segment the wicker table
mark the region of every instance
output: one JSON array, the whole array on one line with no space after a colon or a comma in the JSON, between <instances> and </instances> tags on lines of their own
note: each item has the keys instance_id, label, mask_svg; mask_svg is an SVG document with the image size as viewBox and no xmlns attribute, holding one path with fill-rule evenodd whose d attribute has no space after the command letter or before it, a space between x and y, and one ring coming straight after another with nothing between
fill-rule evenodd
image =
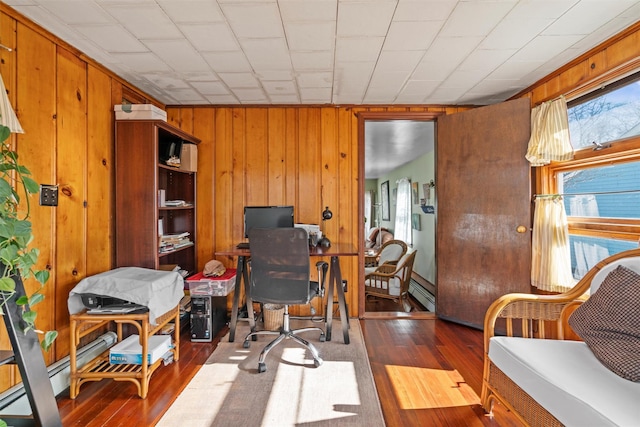
<instances>
[{"instance_id":1,"label":"wicker table","mask_svg":"<svg viewBox=\"0 0 640 427\"><path fill-rule=\"evenodd\" d=\"M146 357L142 357L142 365L122 364L111 364L109 360L109 350L107 350L81 368L77 369L77 351L81 338L107 325L112 322L116 324L118 342L123 340L123 324L130 324L136 328L141 339L142 355L148 354L148 337L157 333L167 324L173 320L175 324L173 335L173 361L179 360L180 309L178 305L176 307L157 318L157 324L149 325L149 313L129 314L88 314L84 311L70 316L70 398L74 399L78 396L80 385L90 381L99 381L106 378L110 378L117 381L130 381L137 385L139 397L146 399L150 378L153 373L163 362L162 357L150 366Z\"/></svg>"}]
</instances>

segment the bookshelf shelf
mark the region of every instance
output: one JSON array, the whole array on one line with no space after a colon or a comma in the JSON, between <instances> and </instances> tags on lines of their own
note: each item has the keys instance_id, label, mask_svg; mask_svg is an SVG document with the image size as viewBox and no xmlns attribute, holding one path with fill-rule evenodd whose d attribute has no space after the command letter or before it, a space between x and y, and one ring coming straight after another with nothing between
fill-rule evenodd
<instances>
[{"instance_id":1,"label":"bookshelf shelf","mask_svg":"<svg viewBox=\"0 0 640 427\"><path fill-rule=\"evenodd\" d=\"M196 255L196 172L184 170L163 164L162 159L168 145L175 143L183 147L189 144L199 144L198 139L163 121L153 120L116 120L116 266L135 266L158 269L162 265L170 264L177 265L191 274L197 270ZM164 235L187 233L190 244L171 250L161 252L161 245L164 245L160 235L160 229ZM161 206L160 190L163 190L164 202L181 201L186 205L178 206Z\"/></svg>"}]
</instances>

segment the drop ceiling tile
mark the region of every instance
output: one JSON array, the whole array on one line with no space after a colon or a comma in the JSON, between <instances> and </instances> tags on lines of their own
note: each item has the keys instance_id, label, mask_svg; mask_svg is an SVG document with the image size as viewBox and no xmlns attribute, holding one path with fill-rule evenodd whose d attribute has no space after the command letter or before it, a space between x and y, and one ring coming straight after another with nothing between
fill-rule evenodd
<instances>
[{"instance_id":1,"label":"drop ceiling tile","mask_svg":"<svg viewBox=\"0 0 640 427\"><path fill-rule=\"evenodd\" d=\"M287 47L284 38L278 38L274 39L247 39L241 40L241 45L254 71L259 72L271 70L288 70L292 69L291 61Z\"/></svg>"},{"instance_id":2,"label":"drop ceiling tile","mask_svg":"<svg viewBox=\"0 0 640 427\"><path fill-rule=\"evenodd\" d=\"M404 21L402 22L392 22L384 44L383 50L426 50L433 41L445 21L432 21L428 22L412 21Z\"/></svg>"},{"instance_id":3,"label":"drop ceiling tile","mask_svg":"<svg viewBox=\"0 0 640 427\"><path fill-rule=\"evenodd\" d=\"M256 77L261 80L272 81L282 81L293 80L294 74L291 70L267 70L255 74Z\"/></svg>"},{"instance_id":4,"label":"drop ceiling tile","mask_svg":"<svg viewBox=\"0 0 640 427\"><path fill-rule=\"evenodd\" d=\"M573 35L578 34L585 35L594 31L602 25L603 21L607 21L614 18L632 5L636 1L628 0L591 0L579 2L559 18L543 32L543 35Z\"/></svg>"},{"instance_id":5,"label":"drop ceiling tile","mask_svg":"<svg viewBox=\"0 0 640 427\"><path fill-rule=\"evenodd\" d=\"M221 8L237 38L275 38L284 36L282 25L277 5L275 2L256 3L228 3L226 2L221 4Z\"/></svg>"},{"instance_id":6,"label":"drop ceiling tile","mask_svg":"<svg viewBox=\"0 0 640 427\"><path fill-rule=\"evenodd\" d=\"M218 77L225 82L227 86L233 89L238 88L259 88L260 84L258 80L250 73L218 73Z\"/></svg>"},{"instance_id":7,"label":"drop ceiling tile","mask_svg":"<svg viewBox=\"0 0 640 427\"><path fill-rule=\"evenodd\" d=\"M115 53L111 54L114 58L123 63L126 63L131 69L141 73L154 72L164 72L171 71L170 67L153 53L149 52L138 52L134 53Z\"/></svg>"},{"instance_id":8,"label":"drop ceiling tile","mask_svg":"<svg viewBox=\"0 0 640 427\"><path fill-rule=\"evenodd\" d=\"M226 23L215 23L203 24L200 23L196 24L180 24L179 28L187 39L190 41L195 48L202 52L223 51L237 51L240 47L234 35Z\"/></svg>"},{"instance_id":9,"label":"drop ceiling tile","mask_svg":"<svg viewBox=\"0 0 640 427\"><path fill-rule=\"evenodd\" d=\"M156 3L146 4L116 4L106 3L102 6L129 31L139 39L170 39L181 38L182 35L176 26Z\"/></svg>"},{"instance_id":10,"label":"drop ceiling tile","mask_svg":"<svg viewBox=\"0 0 640 427\"><path fill-rule=\"evenodd\" d=\"M394 21L443 21L449 17L458 0L452 0L430 1L418 0L416 1L399 1L393 17Z\"/></svg>"},{"instance_id":11,"label":"drop ceiling tile","mask_svg":"<svg viewBox=\"0 0 640 427\"><path fill-rule=\"evenodd\" d=\"M240 103L237 98L233 95L210 95L205 97L211 105L236 105Z\"/></svg>"},{"instance_id":12,"label":"drop ceiling tile","mask_svg":"<svg viewBox=\"0 0 640 427\"><path fill-rule=\"evenodd\" d=\"M351 62L357 62L376 61L380 53L384 41L384 37L371 37L367 38L361 37L351 37L347 38L340 38L337 40L336 51L336 63Z\"/></svg>"},{"instance_id":13,"label":"drop ceiling tile","mask_svg":"<svg viewBox=\"0 0 640 427\"><path fill-rule=\"evenodd\" d=\"M494 80L516 80L527 73L540 67L543 63L542 61L529 61L515 60L512 58L502 64L495 70L489 74L488 78Z\"/></svg>"},{"instance_id":14,"label":"drop ceiling tile","mask_svg":"<svg viewBox=\"0 0 640 427\"><path fill-rule=\"evenodd\" d=\"M291 52L291 59L293 67L297 71L320 70L329 70L333 69L333 63L334 55L332 51L319 52Z\"/></svg>"},{"instance_id":15,"label":"drop ceiling tile","mask_svg":"<svg viewBox=\"0 0 640 427\"><path fill-rule=\"evenodd\" d=\"M552 19L546 18L535 19L531 18L513 19L509 18L501 21L487 37L482 41L478 47L482 49L518 49L532 40L554 21Z\"/></svg>"},{"instance_id":16,"label":"drop ceiling tile","mask_svg":"<svg viewBox=\"0 0 640 427\"><path fill-rule=\"evenodd\" d=\"M297 95L271 95L270 93L269 98L272 104L290 104L294 105L300 103L300 101Z\"/></svg>"},{"instance_id":17,"label":"drop ceiling tile","mask_svg":"<svg viewBox=\"0 0 640 427\"><path fill-rule=\"evenodd\" d=\"M252 72L251 66L243 52L239 51L233 52L205 52L201 55L214 71L218 73L225 72Z\"/></svg>"},{"instance_id":18,"label":"drop ceiling tile","mask_svg":"<svg viewBox=\"0 0 640 427\"><path fill-rule=\"evenodd\" d=\"M101 47L108 52L112 53L123 52L145 52L149 49L137 40L134 36L119 25L91 25L87 26L81 25L77 25L73 27L90 40Z\"/></svg>"},{"instance_id":19,"label":"drop ceiling tile","mask_svg":"<svg viewBox=\"0 0 640 427\"><path fill-rule=\"evenodd\" d=\"M338 37L345 37L382 36L386 35L389 26L395 9L395 2L363 1L361 2L339 2L338 9L337 31Z\"/></svg>"},{"instance_id":20,"label":"drop ceiling tile","mask_svg":"<svg viewBox=\"0 0 640 427\"><path fill-rule=\"evenodd\" d=\"M438 37L429 48L426 53L416 67L413 74L412 78L418 80L444 80L453 69L464 60L465 57L472 52L475 47L482 41L482 37L456 37L450 38Z\"/></svg>"},{"instance_id":21,"label":"drop ceiling tile","mask_svg":"<svg viewBox=\"0 0 640 427\"><path fill-rule=\"evenodd\" d=\"M93 2L84 0L68 0L64 1L48 1L43 5L46 9L67 24L111 24L115 23L115 19L107 13L103 9Z\"/></svg>"},{"instance_id":22,"label":"drop ceiling tile","mask_svg":"<svg viewBox=\"0 0 640 427\"><path fill-rule=\"evenodd\" d=\"M337 10L337 0L279 0L278 3L282 18L285 22L314 21L335 21Z\"/></svg>"},{"instance_id":23,"label":"drop ceiling tile","mask_svg":"<svg viewBox=\"0 0 640 427\"><path fill-rule=\"evenodd\" d=\"M263 103L268 100L262 89L258 88L259 89L248 89L245 88L241 89L235 89L234 93L241 103L245 104L258 103Z\"/></svg>"},{"instance_id":24,"label":"drop ceiling tile","mask_svg":"<svg viewBox=\"0 0 640 427\"><path fill-rule=\"evenodd\" d=\"M262 86L269 96L270 98L274 96L287 95L297 95L296 84L292 81L268 81L262 80Z\"/></svg>"},{"instance_id":25,"label":"drop ceiling tile","mask_svg":"<svg viewBox=\"0 0 640 427\"><path fill-rule=\"evenodd\" d=\"M298 74L297 79L298 84L300 88L327 88L332 86L333 78L333 72L319 72L315 73L309 72L303 72Z\"/></svg>"},{"instance_id":26,"label":"drop ceiling tile","mask_svg":"<svg viewBox=\"0 0 640 427\"><path fill-rule=\"evenodd\" d=\"M537 20L541 19L544 20L549 19L556 20L576 4L576 0L537 0L535 1L519 1L511 10L505 19L522 21L528 19Z\"/></svg>"},{"instance_id":27,"label":"drop ceiling tile","mask_svg":"<svg viewBox=\"0 0 640 427\"><path fill-rule=\"evenodd\" d=\"M396 99L396 103L415 103L419 104L424 103L428 95L434 91L438 87L441 82L440 81L418 80L409 80L401 90Z\"/></svg>"},{"instance_id":28,"label":"drop ceiling tile","mask_svg":"<svg viewBox=\"0 0 640 427\"><path fill-rule=\"evenodd\" d=\"M311 103L326 104L331 102L332 96L331 88L300 88L300 98L302 102Z\"/></svg>"},{"instance_id":29,"label":"drop ceiling tile","mask_svg":"<svg viewBox=\"0 0 640 427\"><path fill-rule=\"evenodd\" d=\"M181 103L185 103L192 104L201 103L205 101L205 98L197 92L192 88L182 88L180 89L175 89L171 90L171 95L177 100Z\"/></svg>"},{"instance_id":30,"label":"drop ceiling tile","mask_svg":"<svg viewBox=\"0 0 640 427\"><path fill-rule=\"evenodd\" d=\"M160 6L175 23L202 23L225 22L224 16L216 2L209 0L157 0Z\"/></svg>"},{"instance_id":31,"label":"drop ceiling tile","mask_svg":"<svg viewBox=\"0 0 640 427\"><path fill-rule=\"evenodd\" d=\"M191 86L178 75L173 73L170 74L166 73L138 73L143 77L152 82L158 87L166 90L183 89L191 89Z\"/></svg>"},{"instance_id":32,"label":"drop ceiling tile","mask_svg":"<svg viewBox=\"0 0 640 427\"><path fill-rule=\"evenodd\" d=\"M580 36L576 35L567 35L559 36L543 36L537 37L517 52L513 57L514 60L529 61L545 61L562 52L580 40ZM568 61L574 58L567 58Z\"/></svg>"},{"instance_id":33,"label":"drop ceiling tile","mask_svg":"<svg viewBox=\"0 0 640 427\"><path fill-rule=\"evenodd\" d=\"M498 50L488 49L477 49L467 56L459 66L457 70L464 71L479 71L488 73L491 72L516 53L516 49L502 49Z\"/></svg>"},{"instance_id":34,"label":"drop ceiling tile","mask_svg":"<svg viewBox=\"0 0 640 427\"><path fill-rule=\"evenodd\" d=\"M375 72L408 74L412 72L423 56L423 51L383 51L380 56L377 64Z\"/></svg>"},{"instance_id":35,"label":"drop ceiling tile","mask_svg":"<svg viewBox=\"0 0 640 427\"><path fill-rule=\"evenodd\" d=\"M328 51L333 50L335 43L335 23L327 21L321 22L295 22L285 24L285 31L289 49L296 51Z\"/></svg>"},{"instance_id":36,"label":"drop ceiling tile","mask_svg":"<svg viewBox=\"0 0 640 427\"><path fill-rule=\"evenodd\" d=\"M229 95L230 93L228 89L222 82L218 81L191 81L190 84L201 94L205 96L212 95Z\"/></svg>"},{"instance_id":37,"label":"drop ceiling tile","mask_svg":"<svg viewBox=\"0 0 640 427\"><path fill-rule=\"evenodd\" d=\"M210 69L208 65L199 54L191 45L187 40L149 40L144 42L151 51L152 51L171 67L175 71L187 72L204 71Z\"/></svg>"},{"instance_id":38,"label":"drop ceiling tile","mask_svg":"<svg viewBox=\"0 0 640 427\"><path fill-rule=\"evenodd\" d=\"M486 36L492 30L517 2L517 0L490 2L459 2L443 27L441 35L443 37Z\"/></svg>"}]
</instances>

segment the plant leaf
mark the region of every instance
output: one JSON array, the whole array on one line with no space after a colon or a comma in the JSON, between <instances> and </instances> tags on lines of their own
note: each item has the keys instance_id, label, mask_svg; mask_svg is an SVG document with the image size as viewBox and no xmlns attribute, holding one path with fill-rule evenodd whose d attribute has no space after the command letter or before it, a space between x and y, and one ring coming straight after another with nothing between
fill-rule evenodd
<instances>
[{"instance_id":1,"label":"plant leaf","mask_svg":"<svg viewBox=\"0 0 640 427\"><path fill-rule=\"evenodd\" d=\"M0 291L5 292L13 293L15 290L15 281L10 277L4 277L0 278Z\"/></svg>"},{"instance_id":2,"label":"plant leaf","mask_svg":"<svg viewBox=\"0 0 640 427\"><path fill-rule=\"evenodd\" d=\"M43 295L39 293L34 293L29 299L29 306L32 307L40 302L44 300L44 295Z\"/></svg>"},{"instance_id":3,"label":"plant leaf","mask_svg":"<svg viewBox=\"0 0 640 427\"><path fill-rule=\"evenodd\" d=\"M30 311L26 311L22 314L22 318L28 325L33 326L37 317L37 313L35 311L29 310Z\"/></svg>"},{"instance_id":4,"label":"plant leaf","mask_svg":"<svg viewBox=\"0 0 640 427\"><path fill-rule=\"evenodd\" d=\"M50 347L58 336L58 332L56 331L47 331L44 336L44 338L42 342L41 343L41 347L45 350L49 350Z\"/></svg>"},{"instance_id":5,"label":"plant leaf","mask_svg":"<svg viewBox=\"0 0 640 427\"><path fill-rule=\"evenodd\" d=\"M0 141L4 141L8 139L11 133L10 129L6 126L2 125L0 125Z\"/></svg>"}]
</instances>

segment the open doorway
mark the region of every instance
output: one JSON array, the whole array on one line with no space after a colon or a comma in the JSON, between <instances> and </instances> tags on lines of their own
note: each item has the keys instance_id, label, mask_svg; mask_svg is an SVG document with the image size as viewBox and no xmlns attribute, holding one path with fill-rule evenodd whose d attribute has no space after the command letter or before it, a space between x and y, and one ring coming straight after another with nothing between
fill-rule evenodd
<instances>
[{"instance_id":1,"label":"open doorway","mask_svg":"<svg viewBox=\"0 0 640 427\"><path fill-rule=\"evenodd\" d=\"M361 263L359 317L429 317L435 314L435 220L436 216L435 149L436 119L439 114L433 113L364 112L358 114L359 132L358 137L361 162L360 173L365 179L360 182L360 241L365 248ZM371 256L387 239L396 238L399 233L402 241L407 241L408 252L416 251L408 301L400 302L365 295L365 261L370 262ZM411 184L410 207L400 214L406 220L410 217L411 227L409 231L395 233L398 183L403 178L407 178Z\"/></svg>"}]
</instances>

